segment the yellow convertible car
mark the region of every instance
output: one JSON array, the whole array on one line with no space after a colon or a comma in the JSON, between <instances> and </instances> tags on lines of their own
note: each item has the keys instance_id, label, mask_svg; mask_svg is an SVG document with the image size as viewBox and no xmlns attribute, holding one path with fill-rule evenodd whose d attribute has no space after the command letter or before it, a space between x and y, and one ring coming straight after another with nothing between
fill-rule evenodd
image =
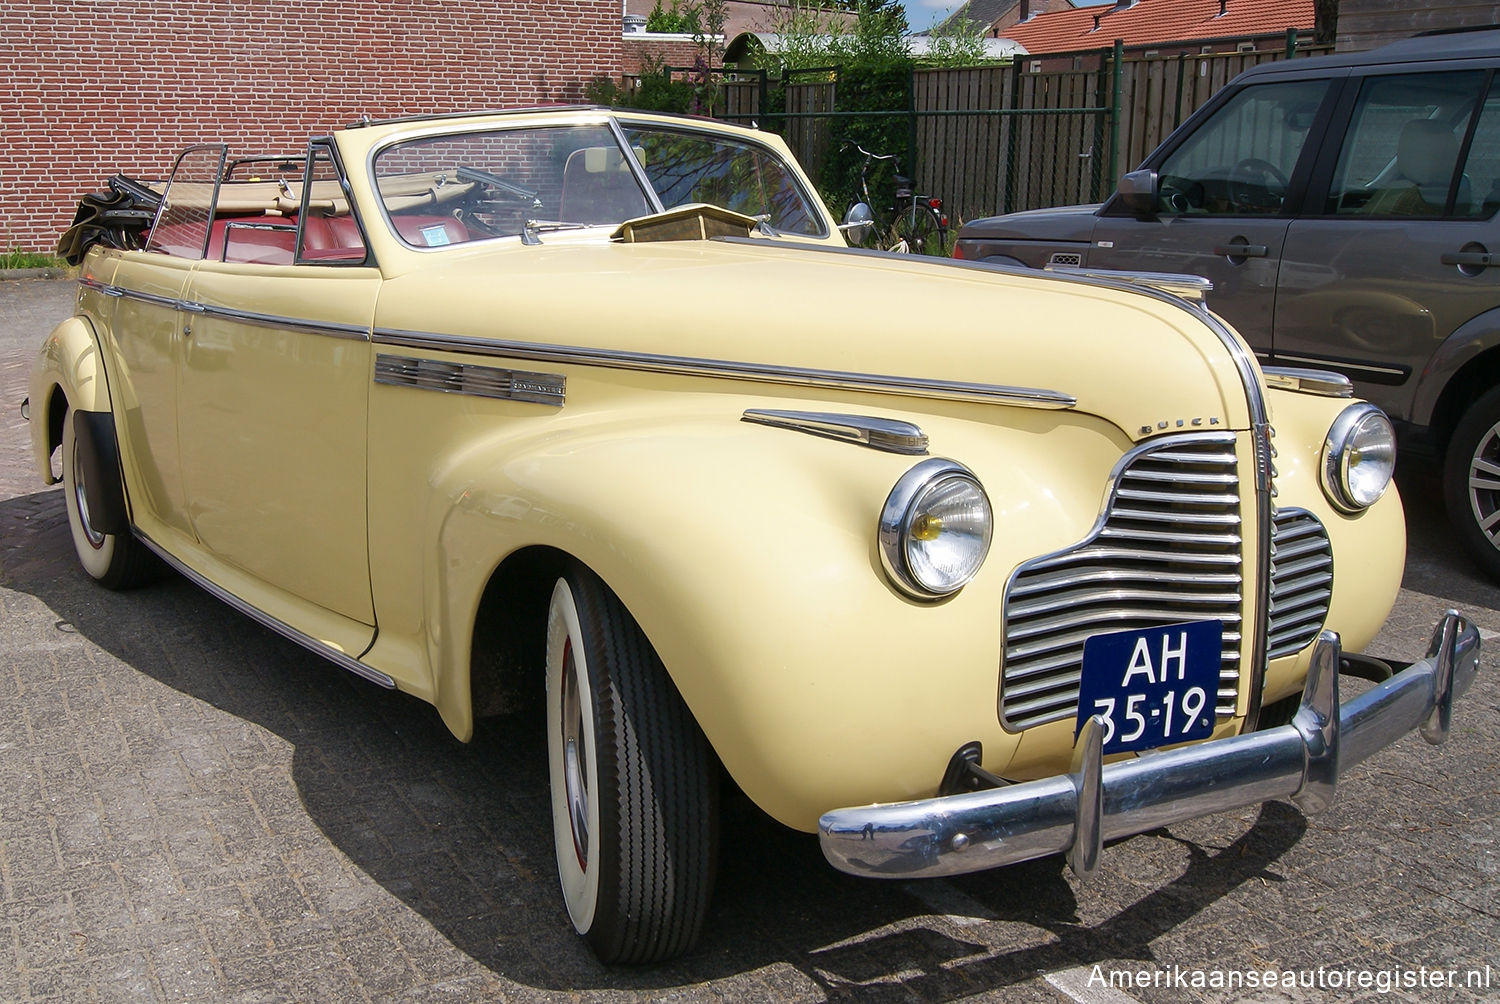
<instances>
[{"instance_id":1,"label":"yellow convertible car","mask_svg":"<svg viewBox=\"0 0 1500 1004\"><path fill-rule=\"evenodd\" d=\"M772 135L699 120L576 107L355 123L294 155L230 160L220 144L188 148L164 183L119 177L85 201L61 248L82 264L77 309L42 346L26 403L39 476L63 483L73 539L86 572L112 589L138 584L162 561L223 600L352 673L428 700L459 739L497 712L545 714L557 867L569 916L604 961L653 961L686 951L700 930L713 884L721 774L782 824L817 834L834 867L875 878L947 875L1060 853L1082 874L1099 867L1101 842L1215 811L1291 796L1309 813L1330 804L1338 774L1416 727L1435 744L1478 667L1478 632L1455 613L1437 625L1429 658L1400 668L1359 655L1394 603L1405 554L1390 422L1334 374L1261 368L1189 276L1031 272L852 249L783 143ZM1341 703L1340 672L1380 681Z\"/></svg>"}]
</instances>

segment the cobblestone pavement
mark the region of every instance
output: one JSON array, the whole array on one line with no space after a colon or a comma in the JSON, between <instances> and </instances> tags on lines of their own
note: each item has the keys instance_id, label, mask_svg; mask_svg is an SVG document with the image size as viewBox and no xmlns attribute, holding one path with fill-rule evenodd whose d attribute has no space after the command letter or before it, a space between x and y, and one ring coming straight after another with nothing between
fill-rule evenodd
<instances>
[{"instance_id":1,"label":"cobblestone pavement","mask_svg":"<svg viewBox=\"0 0 1500 1004\"><path fill-rule=\"evenodd\" d=\"M427 705L362 683L273 635L178 578L122 595L93 587L72 558L60 491L40 486L26 452L26 430L17 413L33 348L72 302L66 282L0 282L0 1001L216 1001L773 1000L1304 1001L1469 1001L1500 997L1500 865L1494 828L1500 811L1500 673L1486 672L1457 712L1452 741L1435 751L1413 736L1348 775L1328 813L1307 819L1286 802L1196 821L1110 845L1098 877L1081 883L1048 861L953 880L883 883L846 878L826 867L813 838L783 830L732 798L726 819L723 873L702 946L676 965L606 970L571 933L553 882L541 734L530 719L500 720L466 747L451 739ZM1370 651L1399 659L1419 657L1436 616L1448 605L1468 610L1489 633L1500 630L1500 595L1450 550L1428 478L1409 479L1413 555L1395 616ZM1192 989L1191 979L1270 968L1319 979L1371 973L1368 989ZM1378 989L1392 974L1434 979L1422 966L1489 976L1486 987ZM1120 989L1124 973L1159 983Z\"/></svg>"}]
</instances>

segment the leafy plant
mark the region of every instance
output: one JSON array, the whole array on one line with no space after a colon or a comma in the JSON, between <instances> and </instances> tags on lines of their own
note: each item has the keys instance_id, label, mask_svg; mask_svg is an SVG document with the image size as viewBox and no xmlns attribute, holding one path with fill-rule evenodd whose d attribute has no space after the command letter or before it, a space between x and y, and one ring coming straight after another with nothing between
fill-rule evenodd
<instances>
[{"instance_id":1,"label":"leafy plant","mask_svg":"<svg viewBox=\"0 0 1500 1004\"><path fill-rule=\"evenodd\" d=\"M930 32L931 48L923 60L924 65L939 67L962 67L979 65L988 62L985 51L985 35L983 27L966 16L970 5L966 3L955 15L936 27Z\"/></svg>"},{"instance_id":2,"label":"leafy plant","mask_svg":"<svg viewBox=\"0 0 1500 1004\"><path fill-rule=\"evenodd\" d=\"M44 268L63 268L67 267L65 262L51 254L25 251L15 248L8 252L0 252L0 270Z\"/></svg>"},{"instance_id":3,"label":"leafy plant","mask_svg":"<svg viewBox=\"0 0 1500 1004\"><path fill-rule=\"evenodd\" d=\"M910 108L913 61L905 38L907 23L902 6L884 0L859 0L853 25L810 6L796 5L787 9L778 26L784 49L779 55L782 81L788 72L836 66L836 98L839 111L882 113L837 118L829 128L829 155L818 173L817 184L831 206L846 206L852 202L864 158L854 144L879 153L898 153L907 171L911 169L910 124L905 112ZM876 168L871 179L872 189L883 191L891 184L889 173Z\"/></svg>"},{"instance_id":4,"label":"leafy plant","mask_svg":"<svg viewBox=\"0 0 1500 1004\"><path fill-rule=\"evenodd\" d=\"M681 114L689 113L697 94L693 82L674 80L667 74L663 60L658 57L650 57L643 61L641 76L631 84L622 85L608 78L596 78L584 86L585 99L590 103L614 107L626 107L644 110Z\"/></svg>"},{"instance_id":5,"label":"leafy plant","mask_svg":"<svg viewBox=\"0 0 1500 1004\"><path fill-rule=\"evenodd\" d=\"M670 6L664 8L662 0L657 0L647 19L646 32L654 33L699 34L702 30L700 19L701 13L699 5L691 2L681 3L677 0L671 0Z\"/></svg>"}]
</instances>

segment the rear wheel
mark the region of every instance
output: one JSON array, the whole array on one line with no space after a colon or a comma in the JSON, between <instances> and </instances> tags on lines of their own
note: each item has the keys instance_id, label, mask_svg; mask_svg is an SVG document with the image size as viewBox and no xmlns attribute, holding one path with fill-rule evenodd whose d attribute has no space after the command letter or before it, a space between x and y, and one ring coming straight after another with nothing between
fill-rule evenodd
<instances>
[{"instance_id":1,"label":"rear wheel","mask_svg":"<svg viewBox=\"0 0 1500 1004\"><path fill-rule=\"evenodd\" d=\"M904 208L892 226L892 244L904 243L908 253L940 256L945 254L939 221L935 213L927 206L918 202Z\"/></svg>"},{"instance_id":2,"label":"rear wheel","mask_svg":"<svg viewBox=\"0 0 1500 1004\"><path fill-rule=\"evenodd\" d=\"M129 589L148 582L156 567L153 555L129 532L106 534L95 528L90 515L81 445L75 436L73 411L68 410L63 418L62 455L64 494L74 548L85 571L104 587L117 590Z\"/></svg>"},{"instance_id":3,"label":"rear wheel","mask_svg":"<svg viewBox=\"0 0 1500 1004\"><path fill-rule=\"evenodd\" d=\"M1469 551L1492 577L1500 579L1500 388L1495 388L1479 398L1467 411L1456 427L1448 446L1443 475L1445 501L1451 522Z\"/></svg>"},{"instance_id":4,"label":"rear wheel","mask_svg":"<svg viewBox=\"0 0 1500 1004\"><path fill-rule=\"evenodd\" d=\"M718 810L718 767L709 745L644 634L616 596L592 573L578 566L556 581L549 610L546 659L549 774L556 858L563 895L572 922L604 963L641 963L665 960L689 949L702 929L716 869Z\"/></svg>"}]
</instances>

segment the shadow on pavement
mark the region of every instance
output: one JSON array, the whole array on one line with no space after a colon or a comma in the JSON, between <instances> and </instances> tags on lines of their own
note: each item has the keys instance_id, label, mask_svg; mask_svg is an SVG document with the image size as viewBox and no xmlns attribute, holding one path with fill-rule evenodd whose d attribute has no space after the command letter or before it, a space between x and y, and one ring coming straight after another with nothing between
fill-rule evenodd
<instances>
[{"instance_id":1,"label":"shadow on pavement","mask_svg":"<svg viewBox=\"0 0 1500 1004\"><path fill-rule=\"evenodd\" d=\"M1128 883L1119 910L1093 926L1080 923L1074 890L1054 858L954 880L884 883L844 877L825 864L813 837L783 829L738 796L727 799L720 880L704 939L688 958L662 967L611 970L598 965L570 928L555 887L541 715L517 716L489 722L467 746L453 739L427 704L361 682L257 625L176 576L138 592L110 593L89 582L74 560L60 494L56 490L0 502L0 585L34 596L68 626L130 668L201 702L268 730L292 746L292 778L308 816L339 851L471 958L504 978L541 989L661 990L749 972L778 963L794 966L833 996L941 1000L1028 981L1043 972L1117 958L1150 959L1152 940L1186 923L1237 886L1258 876L1297 843L1307 826L1298 811L1284 804L1265 805L1251 828L1225 817L1225 828L1241 836L1213 853L1189 842L1187 869L1138 896ZM938 886L1001 919L1033 928L1030 947L1008 950L964 939L962 925L924 925L919 919L935 912L922 891Z\"/></svg>"}]
</instances>

